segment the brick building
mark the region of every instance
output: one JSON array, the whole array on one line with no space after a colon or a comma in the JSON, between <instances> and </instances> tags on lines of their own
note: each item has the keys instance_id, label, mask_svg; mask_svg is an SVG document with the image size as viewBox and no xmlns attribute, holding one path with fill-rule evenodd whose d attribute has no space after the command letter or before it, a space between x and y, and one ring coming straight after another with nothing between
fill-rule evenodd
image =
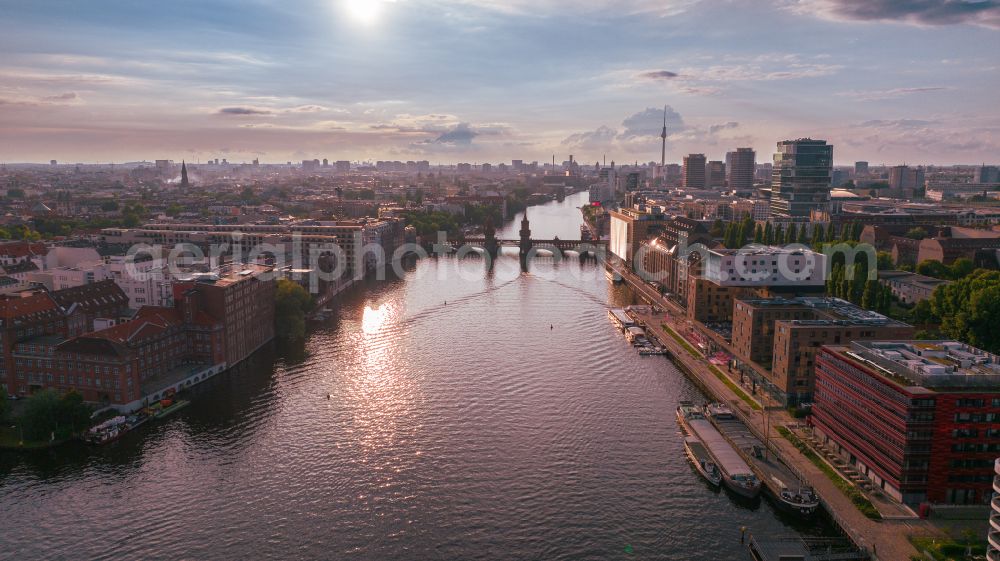
<instances>
[{"instance_id":1,"label":"brick building","mask_svg":"<svg viewBox=\"0 0 1000 561\"><path fill-rule=\"evenodd\" d=\"M912 338L915 332L912 326L862 308L841 299L825 297L799 297L795 298L749 298L736 300L734 307L732 342L738 357L770 367L769 377L763 382L773 397L786 404L797 404L811 401L814 387L814 361L818 349L824 344L843 344L853 340L902 339Z\"/></svg>"},{"instance_id":2,"label":"brick building","mask_svg":"<svg viewBox=\"0 0 1000 561\"><path fill-rule=\"evenodd\" d=\"M1000 357L955 341L879 341L824 347L817 360L815 402L812 419L817 435L831 445L849 463L890 496L907 503L987 504L993 496L994 461L1000 449Z\"/></svg>"}]
</instances>

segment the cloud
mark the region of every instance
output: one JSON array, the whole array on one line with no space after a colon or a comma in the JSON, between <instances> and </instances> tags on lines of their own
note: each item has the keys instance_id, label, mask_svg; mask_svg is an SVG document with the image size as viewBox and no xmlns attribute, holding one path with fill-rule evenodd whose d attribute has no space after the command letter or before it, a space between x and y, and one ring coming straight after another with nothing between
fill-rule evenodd
<instances>
[{"instance_id":1,"label":"cloud","mask_svg":"<svg viewBox=\"0 0 1000 561\"><path fill-rule=\"evenodd\" d=\"M439 144L448 144L458 146L467 146L471 145L473 140L478 134L470 128L469 123L460 123L452 129L439 135L433 142Z\"/></svg>"},{"instance_id":2,"label":"cloud","mask_svg":"<svg viewBox=\"0 0 1000 561\"><path fill-rule=\"evenodd\" d=\"M595 130L573 134L565 138L560 144L571 147L587 149L607 149L618 136L617 130L602 125Z\"/></svg>"},{"instance_id":3,"label":"cloud","mask_svg":"<svg viewBox=\"0 0 1000 561\"><path fill-rule=\"evenodd\" d=\"M68 92L60 94L42 97L42 101L54 102L58 102L73 101L78 99L78 96L76 92Z\"/></svg>"},{"instance_id":4,"label":"cloud","mask_svg":"<svg viewBox=\"0 0 1000 561\"><path fill-rule=\"evenodd\" d=\"M834 20L885 22L900 22L914 25L931 26L968 24L1000 29L1000 2L992 0L799 0L791 5L795 11L802 14L808 14Z\"/></svg>"},{"instance_id":5,"label":"cloud","mask_svg":"<svg viewBox=\"0 0 1000 561\"><path fill-rule=\"evenodd\" d=\"M908 119L886 120L879 119L877 120L870 120L860 123L854 126L861 127L878 127L901 128L916 128L923 127L935 124L937 122L933 121L916 119Z\"/></svg>"},{"instance_id":6,"label":"cloud","mask_svg":"<svg viewBox=\"0 0 1000 561\"><path fill-rule=\"evenodd\" d=\"M238 106L236 107L227 107L221 108L215 113L219 115L240 116L253 116L270 115L274 113L268 109L242 106Z\"/></svg>"},{"instance_id":7,"label":"cloud","mask_svg":"<svg viewBox=\"0 0 1000 561\"><path fill-rule=\"evenodd\" d=\"M844 97L848 97L863 101L873 101L898 98L904 96L914 94L948 90L952 88L941 86L927 86L925 87L916 87L896 88L880 90L860 90L837 93L836 95Z\"/></svg>"},{"instance_id":8,"label":"cloud","mask_svg":"<svg viewBox=\"0 0 1000 561\"><path fill-rule=\"evenodd\" d=\"M737 128L740 126L738 122L731 121L723 124L713 125L709 126L708 130L710 134L714 134L721 131L726 130Z\"/></svg>"},{"instance_id":9,"label":"cloud","mask_svg":"<svg viewBox=\"0 0 1000 561\"><path fill-rule=\"evenodd\" d=\"M668 80L679 77L679 74L671 71L663 70L655 70L653 71L647 71L640 73L637 77L642 79L657 80Z\"/></svg>"},{"instance_id":10,"label":"cloud","mask_svg":"<svg viewBox=\"0 0 1000 561\"><path fill-rule=\"evenodd\" d=\"M631 139L637 137L659 137L662 131L665 110L657 108L648 108L624 119L622 123L624 130L620 136L624 139ZM665 109L668 132L682 130L685 126L680 114L668 105Z\"/></svg>"},{"instance_id":11,"label":"cloud","mask_svg":"<svg viewBox=\"0 0 1000 561\"><path fill-rule=\"evenodd\" d=\"M616 15L652 15L662 17L674 16L683 13L693 6L699 3L699 0L436 0L438 4L444 5L463 4L511 15L526 16L542 15L547 16L563 14L568 12L588 14L612 13Z\"/></svg>"}]
</instances>

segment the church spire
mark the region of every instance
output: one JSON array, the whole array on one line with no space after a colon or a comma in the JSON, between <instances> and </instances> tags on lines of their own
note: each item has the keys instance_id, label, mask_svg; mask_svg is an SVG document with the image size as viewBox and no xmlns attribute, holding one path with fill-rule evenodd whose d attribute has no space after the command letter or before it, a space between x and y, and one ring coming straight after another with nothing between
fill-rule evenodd
<instances>
[{"instance_id":1,"label":"church spire","mask_svg":"<svg viewBox=\"0 0 1000 561\"><path fill-rule=\"evenodd\" d=\"M181 181L180 185L183 189L189 187L189 182L187 170L186 166L186 162L182 160L181 177Z\"/></svg>"}]
</instances>

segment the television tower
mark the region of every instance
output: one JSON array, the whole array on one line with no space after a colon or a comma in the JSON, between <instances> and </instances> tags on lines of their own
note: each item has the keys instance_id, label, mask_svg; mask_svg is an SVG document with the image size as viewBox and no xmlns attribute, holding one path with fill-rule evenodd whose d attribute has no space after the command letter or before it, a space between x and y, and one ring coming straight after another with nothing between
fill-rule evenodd
<instances>
[{"instance_id":1,"label":"television tower","mask_svg":"<svg viewBox=\"0 0 1000 561\"><path fill-rule=\"evenodd\" d=\"M665 164L665 143L667 135L666 119L667 111L667 106L664 106L663 126L661 134L661 142L662 140L661 149L661 174Z\"/></svg>"}]
</instances>

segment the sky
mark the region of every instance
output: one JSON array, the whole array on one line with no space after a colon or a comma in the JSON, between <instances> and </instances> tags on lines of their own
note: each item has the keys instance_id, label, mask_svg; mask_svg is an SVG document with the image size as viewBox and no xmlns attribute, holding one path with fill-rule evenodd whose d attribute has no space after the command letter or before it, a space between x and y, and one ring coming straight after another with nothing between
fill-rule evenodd
<instances>
[{"instance_id":1,"label":"sky","mask_svg":"<svg viewBox=\"0 0 1000 561\"><path fill-rule=\"evenodd\" d=\"M697 151L718 160L738 146L755 147L759 161L769 161L777 141L805 136L831 141L837 165L860 160L890 164L1000 163L1000 0L173 0L167 3L120 0L0 0L4 23L0 51L0 162L120 162L151 159L283 162L317 158L335 160L428 160L433 163L567 160L570 154L582 163L659 161L664 105L668 124L667 162Z\"/></svg>"}]
</instances>

